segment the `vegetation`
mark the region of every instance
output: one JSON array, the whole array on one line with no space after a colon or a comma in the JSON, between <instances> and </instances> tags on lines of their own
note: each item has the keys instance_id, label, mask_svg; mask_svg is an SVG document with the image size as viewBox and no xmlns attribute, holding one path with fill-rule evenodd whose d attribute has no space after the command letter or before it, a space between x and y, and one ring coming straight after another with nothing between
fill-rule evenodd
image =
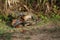
<instances>
[{"instance_id":1,"label":"vegetation","mask_svg":"<svg viewBox=\"0 0 60 40\"><path fill-rule=\"evenodd\" d=\"M0 35L4 35L3 34L7 33L7 40L9 40L10 36L11 38L10 34L12 32L17 31L24 32L26 30L30 30L31 28L31 30L35 28L38 29L36 28L40 28L41 25L44 25L50 23L48 22L52 22L55 26L57 25L57 27L55 27L55 29L54 29L52 28L51 30L49 29L46 30L50 30L51 32L52 29L55 30L56 29L60 30L59 29L58 27L60 27L59 23L60 25L60 0L0 0ZM30 26L34 26L32 27L26 27L28 26L19 28L18 29L12 26L12 23L13 19L19 19L19 14L24 13L22 14L27 15L25 13L27 12L29 14L31 14L32 12L33 16L33 21L32 19L33 22L32 23L36 22L34 23L37 23ZM28 40L29 38L30 37L25 38ZM38 27L34 27L35 26L40 26ZM8 38L8 36L9 36L9 37ZM10 32L10 33L9 33L9 32Z\"/></svg>"}]
</instances>

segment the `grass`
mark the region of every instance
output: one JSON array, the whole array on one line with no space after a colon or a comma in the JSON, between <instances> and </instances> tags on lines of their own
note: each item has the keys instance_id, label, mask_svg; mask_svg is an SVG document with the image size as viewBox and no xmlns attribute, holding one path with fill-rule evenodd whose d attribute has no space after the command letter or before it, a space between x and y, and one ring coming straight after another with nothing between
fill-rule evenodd
<instances>
[{"instance_id":1,"label":"grass","mask_svg":"<svg viewBox=\"0 0 60 40\"><path fill-rule=\"evenodd\" d=\"M52 22L52 24L54 24L55 25L55 28L51 28L51 29L48 28L48 29L45 29L45 30L48 30L49 32L52 32L58 30L59 31L60 30L60 15L56 15L54 13L51 18L48 18L48 17L42 15L40 15L40 19L41 19L40 22L37 23L36 25L33 26L28 26L23 28L11 28L11 27L6 25L6 22L2 22L0 18L0 36L2 36L4 33L6 37L6 40L9 40L11 38L11 32L20 32L24 30L32 30L33 29L41 28L41 26L45 26L43 28L46 28L47 24L49 24L50 26L51 22ZM28 40L29 39L29 37L26 38ZM50 23L50 24L49 23ZM6 34L5 33L6 33Z\"/></svg>"},{"instance_id":2,"label":"grass","mask_svg":"<svg viewBox=\"0 0 60 40\"><path fill-rule=\"evenodd\" d=\"M7 26L5 22L0 22L0 34L2 34L6 32L8 32L6 31L11 29L11 27Z\"/></svg>"}]
</instances>

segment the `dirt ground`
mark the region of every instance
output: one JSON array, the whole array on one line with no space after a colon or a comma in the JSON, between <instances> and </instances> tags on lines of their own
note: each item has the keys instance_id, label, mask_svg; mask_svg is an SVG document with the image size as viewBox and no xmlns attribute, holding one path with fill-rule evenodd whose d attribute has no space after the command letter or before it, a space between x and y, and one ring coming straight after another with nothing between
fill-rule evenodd
<instances>
[{"instance_id":1,"label":"dirt ground","mask_svg":"<svg viewBox=\"0 0 60 40\"><path fill-rule=\"evenodd\" d=\"M8 34L1 36L0 35L0 40L60 40L60 26L58 22L58 25L53 23L54 22L49 22L51 23L47 23L42 26L36 26L38 27L34 26L33 25L33 29L27 30L24 32L20 32L16 30L16 31L11 33L10 37L9 39L9 34L7 37L6 35ZM27 29L32 27L26 27Z\"/></svg>"}]
</instances>

